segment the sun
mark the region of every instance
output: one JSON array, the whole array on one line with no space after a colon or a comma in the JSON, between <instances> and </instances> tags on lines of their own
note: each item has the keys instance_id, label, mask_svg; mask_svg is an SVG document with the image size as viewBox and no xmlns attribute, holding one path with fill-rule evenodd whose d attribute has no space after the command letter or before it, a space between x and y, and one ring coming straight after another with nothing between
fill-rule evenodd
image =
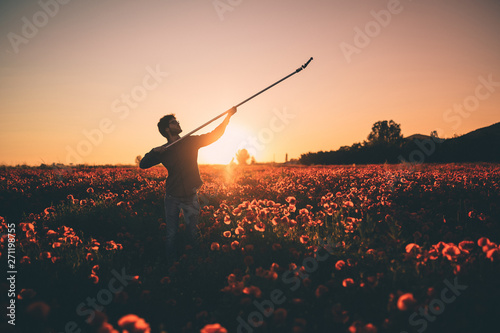
<instances>
[{"instance_id":1,"label":"sun","mask_svg":"<svg viewBox=\"0 0 500 333\"><path fill-rule=\"evenodd\" d=\"M244 144L249 135L245 129L239 125L230 123L227 127L222 137L214 143L199 150L199 164L221 164L225 165L230 163L232 159L236 162L236 158L235 157L236 153Z\"/></svg>"}]
</instances>

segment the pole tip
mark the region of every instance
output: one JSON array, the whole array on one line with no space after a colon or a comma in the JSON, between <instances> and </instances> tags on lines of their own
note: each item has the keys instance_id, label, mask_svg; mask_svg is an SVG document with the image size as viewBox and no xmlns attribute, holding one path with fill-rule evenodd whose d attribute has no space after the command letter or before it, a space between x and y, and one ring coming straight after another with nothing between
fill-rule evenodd
<instances>
[{"instance_id":1,"label":"pole tip","mask_svg":"<svg viewBox=\"0 0 500 333\"><path fill-rule=\"evenodd\" d=\"M302 67L302 69L305 69L308 65L313 59L313 57L311 57Z\"/></svg>"}]
</instances>

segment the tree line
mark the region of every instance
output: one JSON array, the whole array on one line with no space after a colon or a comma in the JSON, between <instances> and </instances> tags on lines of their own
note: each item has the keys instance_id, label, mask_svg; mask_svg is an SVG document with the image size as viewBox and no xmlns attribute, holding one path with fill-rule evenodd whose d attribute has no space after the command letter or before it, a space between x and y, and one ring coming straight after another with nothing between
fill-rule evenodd
<instances>
[{"instance_id":1,"label":"tree line","mask_svg":"<svg viewBox=\"0 0 500 333\"><path fill-rule=\"evenodd\" d=\"M436 163L465 162L500 162L500 123L469 133L463 136L446 139L439 138L437 132L433 131L428 135L416 135L405 139L401 132L401 126L393 121L384 120L374 123L367 139L361 143L356 143L350 146L344 146L334 151L309 152L300 156L299 163L306 165L361 164L400 163L404 162L415 163L431 162Z\"/></svg>"}]
</instances>

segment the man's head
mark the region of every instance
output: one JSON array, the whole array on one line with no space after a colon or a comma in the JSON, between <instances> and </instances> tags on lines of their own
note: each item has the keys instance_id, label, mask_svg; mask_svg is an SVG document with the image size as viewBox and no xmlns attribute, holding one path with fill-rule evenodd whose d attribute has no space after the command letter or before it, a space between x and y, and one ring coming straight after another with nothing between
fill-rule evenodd
<instances>
[{"instance_id":1,"label":"man's head","mask_svg":"<svg viewBox=\"0 0 500 333\"><path fill-rule=\"evenodd\" d=\"M179 123L176 119L174 114L170 114L161 118L158 123L158 129L162 136L163 136L168 139L170 139L168 135L173 136L177 135L182 132L182 130Z\"/></svg>"}]
</instances>

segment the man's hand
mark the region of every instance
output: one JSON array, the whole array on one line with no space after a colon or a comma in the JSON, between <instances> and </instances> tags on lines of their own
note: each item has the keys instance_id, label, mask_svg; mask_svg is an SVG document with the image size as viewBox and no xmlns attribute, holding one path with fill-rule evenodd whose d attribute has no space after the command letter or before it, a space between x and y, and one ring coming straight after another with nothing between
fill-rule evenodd
<instances>
[{"instance_id":1,"label":"man's hand","mask_svg":"<svg viewBox=\"0 0 500 333\"><path fill-rule=\"evenodd\" d=\"M231 107L233 108L229 109L227 114L229 118L230 117L232 116L237 112L237 108L235 107Z\"/></svg>"}]
</instances>

